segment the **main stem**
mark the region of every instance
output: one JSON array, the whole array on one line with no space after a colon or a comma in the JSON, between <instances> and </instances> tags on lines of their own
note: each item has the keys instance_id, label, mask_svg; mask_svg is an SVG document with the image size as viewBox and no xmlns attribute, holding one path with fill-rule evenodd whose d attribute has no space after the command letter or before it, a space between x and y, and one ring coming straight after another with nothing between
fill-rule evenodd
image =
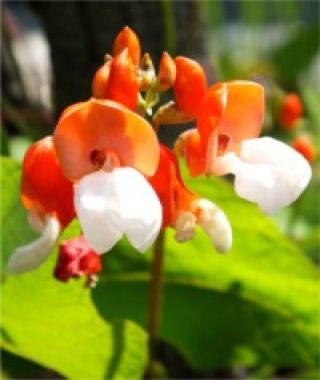
<instances>
[{"instance_id":1,"label":"main stem","mask_svg":"<svg viewBox=\"0 0 320 380\"><path fill-rule=\"evenodd\" d=\"M151 269L151 278L149 296L148 324L149 340L149 371L152 364L156 357L156 341L158 336L159 324L160 320L161 298L162 289L163 283L163 269L164 247L165 233L161 230L155 243L154 248L154 252Z\"/></svg>"}]
</instances>

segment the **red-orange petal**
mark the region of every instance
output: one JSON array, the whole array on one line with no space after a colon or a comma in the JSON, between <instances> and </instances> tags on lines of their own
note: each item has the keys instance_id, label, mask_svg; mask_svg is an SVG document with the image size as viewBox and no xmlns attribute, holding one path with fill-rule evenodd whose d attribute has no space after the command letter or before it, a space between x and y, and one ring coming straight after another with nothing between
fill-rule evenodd
<instances>
[{"instance_id":1,"label":"red-orange petal","mask_svg":"<svg viewBox=\"0 0 320 380\"><path fill-rule=\"evenodd\" d=\"M167 52L163 52L163 53L160 59L159 70L157 79L158 79L159 86L159 90L161 91L165 91L172 87L175 81L176 77L176 67L175 63L171 57Z\"/></svg>"},{"instance_id":2,"label":"red-orange petal","mask_svg":"<svg viewBox=\"0 0 320 380\"><path fill-rule=\"evenodd\" d=\"M194 117L197 115L205 97L207 89L207 80L203 69L200 64L193 60L182 56L180 56L175 58L176 72L176 79L173 87L177 108Z\"/></svg>"},{"instance_id":3,"label":"red-orange petal","mask_svg":"<svg viewBox=\"0 0 320 380\"><path fill-rule=\"evenodd\" d=\"M64 227L75 217L75 212L73 204L73 185L70 181L66 179L61 170L56 154L51 136L48 136L30 146L25 155L23 165L21 185L21 198L24 205L28 210L35 209L46 214L55 214Z\"/></svg>"},{"instance_id":4,"label":"red-orange petal","mask_svg":"<svg viewBox=\"0 0 320 380\"><path fill-rule=\"evenodd\" d=\"M124 49L128 48L129 55L131 58L134 65L138 67L139 63L141 54L141 49L139 39L134 31L126 25L119 33L115 39L113 47L113 55L116 56L121 53Z\"/></svg>"},{"instance_id":5,"label":"red-orange petal","mask_svg":"<svg viewBox=\"0 0 320 380\"><path fill-rule=\"evenodd\" d=\"M102 65L96 72L93 79L92 84L92 92L93 96L99 99L103 99L107 98L107 89L111 67L112 60L110 60Z\"/></svg>"},{"instance_id":6,"label":"red-orange petal","mask_svg":"<svg viewBox=\"0 0 320 380\"><path fill-rule=\"evenodd\" d=\"M209 88L203 107L201 111L198 124L199 132L204 143L207 143L211 133L216 129L217 134L227 136L230 140L230 148L236 149L240 142L245 139L258 137L262 128L264 113L264 90L262 86L255 82L243 81L232 81L214 85Z\"/></svg>"},{"instance_id":7,"label":"red-orange petal","mask_svg":"<svg viewBox=\"0 0 320 380\"><path fill-rule=\"evenodd\" d=\"M184 183L181 176L178 161L174 153L164 145L161 144L160 149L160 161L157 170L153 176L148 179L149 182L159 197L162 206L163 214L163 221L162 228L165 228L174 224L178 211L189 211L193 200L199 198L187 188Z\"/></svg>"},{"instance_id":8,"label":"red-orange petal","mask_svg":"<svg viewBox=\"0 0 320 380\"><path fill-rule=\"evenodd\" d=\"M91 97L91 99L74 108L73 112L64 111L63 116L58 123L53 136L54 142L63 172L67 178L74 181L89 173L99 169L92 159L93 155L98 155L111 152L118 156L121 165L133 167L147 176L153 175L157 167L159 158L159 146L156 134L146 120L120 104L109 100L99 100Z\"/></svg>"},{"instance_id":9,"label":"red-orange petal","mask_svg":"<svg viewBox=\"0 0 320 380\"><path fill-rule=\"evenodd\" d=\"M160 154L160 158L158 167L154 175L148 179L149 182L155 191L161 203L163 216L162 221L162 228L165 228L171 225L173 221L175 210L174 188L175 182L175 170L167 155L166 151L163 145L161 145Z\"/></svg>"},{"instance_id":10,"label":"red-orange petal","mask_svg":"<svg viewBox=\"0 0 320 380\"><path fill-rule=\"evenodd\" d=\"M120 103L132 110L136 109L138 98L139 87L136 69L128 53L128 49L126 48L112 60L107 89L106 94L106 98L111 99Z\"/></svg>"},{"instance_id":11,"label":"red-orange petal","mask_svg":"<svg viewBox=\"0 0 320 380\"><path fill-rule=\"evenodd\" d=\"M201 140L200 135L197 128L186 135L184 151L184 154L189 171L192 176L198 176L204 174L206 167L206 152L203 145Z\"/></svg>"}]
</instances>

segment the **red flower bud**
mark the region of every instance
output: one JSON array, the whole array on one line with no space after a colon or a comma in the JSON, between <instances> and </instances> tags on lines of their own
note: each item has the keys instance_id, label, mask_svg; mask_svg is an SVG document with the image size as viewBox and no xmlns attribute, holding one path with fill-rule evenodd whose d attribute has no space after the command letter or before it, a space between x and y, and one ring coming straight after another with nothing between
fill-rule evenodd
<instances>
[{"instance_id":1,"label":"red flower bud","mask_svg":"<svg viewBox=\"0 0 320 380\"><path fill-rule=\"evenodd\" d=\"M314 161L316 154L316 150L315 146L309 136L300 136L295 139L292 143L292 147L305 157L307 161L311 163Z\"/></svg>"},{"instance_id":2,"label":"red flower bud","mask_svg":"<svg viewBox=\"0 0 320 380\"><path fill-rule=\"evenodd\" d=\"M124 105L130 109L134 111L137 105L138 97L139 87L136 69L129 54L128 49L125 49L118 55L112 60L111 68L109 78L106 95L106 98L111 99Z\"/></svg>"},{"instance_id":3,"label":"red flower bud","mask_svg":"<svg viewBox=\"0 0 320 380\"><path fill-rule=\"evenodd\" d=\"M176 79L173 87L177 108L183 111L187 114L194 117L197 115L206 95L207 87L207 82L205 74L200 64L195 61L184 57L180 56L175 58L176 70Z\"/></svg>"},{"instance_id":4,"label":"red flower bud","mask_svg":"<svg viewBox=\"0 0 320 380\"><path fill-rule=\"evenodd\" d=\"M175 63L171 57L167 52L163 52L160 61L158 77L159 89L161 91L165 91L169 89L174 84L176 77L176 68Z\"/></svg>"},{"instance_id":5,"label":"red flower bud","mask_svg":"<svg viewBox=\"0 0 320 380\"><path fill-rule=\"evenodd\" d=\"M139 39L132 29L126 26L120 32L115 39L113 47L113 55L116 56L121 53L124 49L128 48L128 53L134 65L138 66L140 59L141 53L141 49Z\"/></svg>"},{"instance_id":6,"label":"red flower bud","mask_svg":"<svg viewBox=\"0 0 320 380\"><path fill-rule=\"evenodd\" d=\"M287 129L291 129L294 128L296 121L302 116L303 112L303 105L300 98L297 94L293 93L288 93L284 98L281 105L280 112L280 121L283 127Z\"/></svg>"},{"instance_id":7,"label":"red flower bud","mask_svg":"<svg viewBox=\"0 0 320 380\"><path fill-rule=\"evenodd\" d=\"M112 60L110 60L102 65L96 72L93 79L92 84L92 92L93 96L99 99L103 99L107 98L107 89L109 78Z\"/></svg>"},{"instance_id":8,"label":"red flower bud","mask_svg":"<svg viewBox=\"0 0 320 380\"><path fill-rule=\"evenodd\" d=\"M61 243L60 247L58 260L54 272L55 278L63 282L67 282L71 277L87 276L89 277L101 271L102 267L101 256L94 251L88 244L85 238L83 236L71 239L70 239Z\"/></svg>"}]
</instances>

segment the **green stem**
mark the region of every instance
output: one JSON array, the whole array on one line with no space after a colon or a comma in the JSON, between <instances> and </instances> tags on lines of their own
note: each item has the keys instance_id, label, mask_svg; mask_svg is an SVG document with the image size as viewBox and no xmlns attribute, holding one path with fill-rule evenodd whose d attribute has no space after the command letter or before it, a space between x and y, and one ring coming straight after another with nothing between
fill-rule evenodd
<instances>
[{"instance_id":1,"label":"green stem","mask_svg":"<svg viewBox=\"0 0 320 380\"><path fill-rule=\"evenodd\" d=\"M151 278L149 294L148 326L149 340L149 375L151 375L152 369L152 365L156 358L156 344L158 336L159 326L160 321L161 299L163 283L163 270L164 248L165 235L164 231L161 231L155 243L154 248L154 254L151 266Z\"/></svg>"}]
</instances>

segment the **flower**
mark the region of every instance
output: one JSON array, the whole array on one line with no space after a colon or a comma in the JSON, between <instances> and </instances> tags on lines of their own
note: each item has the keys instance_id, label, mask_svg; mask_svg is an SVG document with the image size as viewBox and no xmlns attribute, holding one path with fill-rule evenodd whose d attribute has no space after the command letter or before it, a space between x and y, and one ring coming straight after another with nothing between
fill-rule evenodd
<instances>
[{"instance_id":1,"label":"flower","mask_svg":"<svg viewBox=\"0 0 320 380\"><path fill-rule=\"evenodd\" d=\"M12 273L21 273L38 267L48 256L62 231L74 217L78 217L86 238L90 247L99 253L107 252L125 233L136 250L145 251L153 243L160 229L162 221L160 202L146 178L154 174L159 160L159 146L156 135L147 121L120 104L109 100L98 100L93 98L88 101L72 105L65 110L59 120L53 136L44 138L30 147L24 159L21 190L22 202L29 211L29 220L34 227L42 233L41 237L32 243L16 249L10 258L8 264L8 271Z\"/></svg>"},{"instance_id":2,"label":"flower","mask_svg":"<svg viewBox=\"0 0 320 380\"><path fill-rule=\"evenodd\" d=\"M185 155L191 174L196 175L205 174L224 175L230 173L235 176L235 190L238 195L246 199L257 203L265 212L273 214L280 208L292 203L301 193L310 181L311 175L311 170L306 160L294 150L285 144L271 138L258 138L262 126L264 110L264 94L263 87L256 83L245 81L232 81L214 85L208 89L206 96L197 114L197 128L187 132L180 137L176 145L178 150ZM200 159L196 161L197 154Z\"/></svg>"},{"instance_id":3,"label":"flower","mask_svg":"<svg viewBox=\"0 0 320 380\"><path fill-rule=\"evenodd\" d=\"M170 149L163 145L161 145L159 166L155 174L149 178L149 182L155 190L162 204L163 219L162 228L171 227L175 228L176 232L175 237L177 241L182 242L192 239L195 233L196 224L200 225L203 229L210 237L215 248L220 252L224 252L230 249L232 242L232 234L231 227L225 215L219 207L213 203L205 199L201 199L198 195L189 190L184 183L181 176L177 159L175 155Z\"/></svg>"},{"instance_id":4,"label":"flower","mask_svg":"<svg viewBox=\"0 0 320 380\"><path fill-rule=\"evenodd\" d=\"M21 189L22 203L29 212L29 223L42 234L36 241L15 250L8 263L8 270L13 273L21 273L38 267L48 256L64 228L77 216L83 231L83 236L63 242L60 247L58 259L54 274L61 281L85 275L91 284L101 269L101 254L109 250L125 235L136 250L144 252L153 244L161 228L174 227L176 241L183 242L193 238L198 224L209 236L215 248L221 252L229 251L232 241L231 226L224 212L215 204L188 189L181 176L176 153L184 155L192 176L234 174L235 191L242 197L259 204L262 209L270 213L294 201L308 184L311 176L310 166L300 154L283 143L267 137L259 138L264 114L264 89L258 83L244 81L221 82L208 88L204 70L196 61L180 56L173 59L166 51L162 55L157 75L150 55L146 52L142 57L139 39L130 28L126 27L118 33L113 46L113 56L105 55L105 62L95 73L92 83L93 98L72 105L65 109L59 119L53 134L30 146L24 159ZM196 120L196 128L181 134L175 145L175 152L159 143L156 132L161 124L179 124ZM172 88L175 100L162 105L153 114L153 109L160 99L160 93ZM311 154L301 142L294 146L311 159ZM141 115L145 115L153 120L151 124Z\"/></svg>"},{"instance_id":5,"label":"flower","mask_svg":"<svg viewBox=\"0 0 320 380\"><path fill-rule=\"evenodd\" d=\"M145 178L153 175L157 167L159 159L159 146L156 135L147 121L120 104L109 100L98 100L93 98L88 101L73 106L64 111L56 127L53 138L63 173L69 179L74 182L75 195L74 200L76 211L85 236L92 248L101 253L111 249L124 233L136 249L144 251L153 243L160 229L161 223L161 206L155 193Z\"/></svg>"},{"instance_id":6,"label":"flower","mask_svg":"<svg viewBox=\"0 0 320 380\"><path fill-rule=\"evenodd\" d=\"M27 245L19 247L14 251L10 258L7 266L7 270L12 273L21 273L36 268L44 262L57 241L60 233L70 222L75 216L75 212L73 204L73 187L71 182L65 178L60 168L55 149L53 144L52 137L49 136L31 145L24 158L21 185L21 195L22 203L29 212L29 221L32 227L42 234L38 239Z\"/></svg>"}]
</instances>

